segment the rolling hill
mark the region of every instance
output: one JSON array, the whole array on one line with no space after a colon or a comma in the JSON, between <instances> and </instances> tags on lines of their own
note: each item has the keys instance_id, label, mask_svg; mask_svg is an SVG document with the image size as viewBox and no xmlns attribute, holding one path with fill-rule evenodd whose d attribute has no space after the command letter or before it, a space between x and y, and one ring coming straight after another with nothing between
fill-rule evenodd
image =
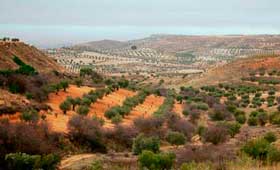
<instances>
[{"instance_id":1,"label":"rolling hill","mask_svg":"<svg viewBox=\"0 0 280 170\"><path fill-rule=\"evenodd\" d=\"M188 85L199 87L205 85L214 85L219 83L234 82L240 82L242 77L247 76L253 71L256 71L260 69L272 70L273 69L280 69L280 56L278 55L271 55L267 56L255 56L236 60L227 64L210 69L203 74L194 78L191 79L188 83Z\"/></svg>"},{"instance_id":2,"label":"rolling hill","mask_svg":"<svg viewBox=\"0 0 280 170\"><path fill-rule=\"evenodd\" d=\"M54 70L61 71L65 70L60 66L55 62L55 61L33 46L28 45L22 42L0 42L0 68L1 70L6 69L14 69L18 68L18 65L13 61L13 57L16 56L20 58L23 62L32 66L37 70L40 72L48 72Z\"/></svg>"}]
</instances>

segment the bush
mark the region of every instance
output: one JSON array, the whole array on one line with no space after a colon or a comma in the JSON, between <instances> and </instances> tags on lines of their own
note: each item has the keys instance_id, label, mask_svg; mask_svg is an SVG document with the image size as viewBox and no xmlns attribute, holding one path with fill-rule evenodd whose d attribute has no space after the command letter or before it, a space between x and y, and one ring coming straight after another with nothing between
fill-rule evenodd
<instances>
[{"instance_id":1,"label":"bush","mask_svg":"<svg viewBox=\"0 0 280 170\"><path fill-rule=\"evenodd\" d=\"M270 143L275 142L277 139L276 135L272 132L269 132L264 135L264 139L268 141Z\"/></svg>"},{"instance_id":2,"label":"bush","mask_svg":"<svg viewBox=\"0 0 280 170\"><path fill-rule=\"evenodd\" d=\"M225 127L228 131L229 135L233 138L234 136L240 132L241 125L239 123L231 122L222 122L218 125Z\"/></svg>"},{"instance_id":3,"label":"bush","mask_svg":"<svg viewBox=\"0 0 280 170\"><path fill-rule=\"evenodd\" d=\"M275 112L271 114L269 118L270 120L270 122L271 124L280 125L280 113L279 112Z\"/></svg>"},{"instance_id":4,"label":"bush","mask_svg":"<svg viewBox=\"0 0 280 170\"><path fill-rule=\"evenodd\" d=\"M34 124L28 124L23 122L19 122L11 123L0 122L0 137L1 141L0 150L2 156L8 153L23 152L29 154L44 154L53 153L60 150L56 145L59 143L58 138L61 137L59 134L51 133L47 124L46 123Z\"/></svg>"},{"instance_id":5,"label":"bush","mask_svg":"<svg viewBox=\"0 0 280 170\"><path fill-rule=\"evenodd\" d=\"M257 126L258 122L257 118L252 116L249 117L247 122L249 126Z\"/></svg>"},{"instance_id":6,"label":"bush","mask_svg":"<svg viewBox=\"0 0 280 170\"><path fill-rule=\"evenodd\" d=\"M77 113L81 115L85 115L86 116L89 112L90 111L88 106L82 105L78 107L77 112Z\"/></svg>"},{"instance_id":7,"label":"bush","mask_svg":"<svg viewBox=\"0 0 280 170\"><path fill-rule=\"evenodd\" d=\"M228 110L226 106L222 104L214 104L213 108L213 112L210 115L211 119L214 121L230 120L232 119L232 115Z\"/></svg>"},{"instance_id":8,"label":"bush","mask_svg":"<svg viewBox=\"0 0 280 170\"><path fill-rule=\"evenodd\" d=\"M12 153L5 156L5 159L8 165L8 168L12 170L30 170L34 169L34 167L35 163L39 161L40 157L39 155L30 155L23 153Z\"/></svg>"},{"instance_id":9,"label":"bush","mask_svg":"<svg viewBox=\"0 0 280 170\"><path fill-rule=\"evenodd\" d=\"M183 115L187 117L189 114L189 110L188 109L184 109L183 111Z\"/></svg>"},{"instance_id":10,"label":"bush","mask_svg":"<svg viewBox=\"0 0 280 170\"><path fill-rule=\"evenodd\" d=\"M280 151L276 148L274 146L270 146L268 150L267 157L267 161L271 164L280 162Z\"/></svg>"},{"instance_id":11,"label":"bush","mask_svg":"<svg viewBox=\"0 0 280 170\"><path fill-rule=\"evenodd\" d=\"M141 155L140 154L138 160L140 164L140 168L142 169L153 170L168 170L172 169L172 167L176 157L174 153L162 153L156 154L150 151L143 151Z\"/></svg>"},{"instance_id":12,"label":"bush","mask_svg":"<svg viewBox=\"0 0 280 170\"><path fill-rule=\"evenodd\" d=\"M200 103L196 104L196 107L197 109L207 111L208 109L208 105L205 103Z\"/></svg>"},{"instance_id":13,"label":"bush","mask_svg":"<svg viewBox=\"0 0 280 170\"><path fill-rule=\"evenodd\" d=\"M186 139L185 135L179 132L177 132L169 131L167 135L166 140L172 145L182 145L186 143Z\"/></svg>"},{"instance_id":14,"label":"bush","mask_svg":"<svg viewBox=\"0 0 280 170\"><path fill-rule=\"evenodd\" d=\"M225 142L227 139L228 134L228 130L225 128L221 126L211 126L210 127L209 126L203 135L202 134L202 138L203 138L205 142L210 142L215 145L217 145L217 144Z\"/></svg>"},{"instance_id":15,"label":"bush","mask_svg":"<svg viewBox=\"0 0 280 170\"><path fill-rule=\"evenodd\" d=\"M111 118L112 123L117 124L121 123L122 121L122 116L119 114L117 114Z\"/></svg>"},{"instance_id":16,"label":"bush","mask_svg":"<svg viewBox=\"0 0 280 170\"><path fill-rule=\"evenodd\" d=\"M160 145L160 140L158 138L154 137L145 137L144 134L139 134L133 141L133 143L132 150L134 154L141 154L143 150L148 150L153 152L156 153L159 151Z\"/></svg>"},{"instance_id":17,"label":"bush","mask_svg":"<svg viewBox=\"0 0 280 170\"><path fill-rule=\"evenodd\" d=\"M106 143L110 144L108 143L113 143L114 147L114 149L118 151L122 149L123 148L124 150L133 148L132 147L134 138L139 134L137 130L134 126L129 126L118 124L115 128L107 130L106 133L106 138L109 142ZM119 148L115 148L116 146ZM110 142L111 141L113 142Z\"/></svg>"},{"instance_id":18,"label":"bush","mask_svg":"<svg viewBox=\"0 0 280 170\"><path fill-rule=\"evenodd\" d=\"M182 133L187 138L185 139L189 141L194 133L195 129L194 125L190 123L190 122L185 119L181 118L181 117L174 113L171 112L166 115L167 123L168 128L172 130L173 131Z\"/></svg>"},{"instance_id":19,"label":"bush","mask_svg":"<svg viewBox=\"0 0 280 170\"><path fill-rule=\"evenodd\" d=\"M82 86L83 82L84 81L80 78L75 79L74 81L77 87L78 85L78 87Z\"/></svg>"},{"instance_id":20,"label":"bush","mask_svg":"<svg viewBox=\"0 0 280 170\"><path fill-rule=\"evenodd\" d=\"M263 126L268 122L268 118L267 111L266 113L263 109L259 109L259 110L251 112L250 116L248 120L248 124L251 126L256 126L258 124L262 126Z\"/></svg>"},{"instance_id":21,"label":"bush","mask_svg":"<svg viewBox=\"0 0 280 170\"><path fill-rule=\"evenodd\" d=\"M236 116L236 121L241 124L244 124L246 121L246 116L244 114L240 114Z\"/></svg>"},{"instance_id":22,"label":"bush","mask_svg":"<svg viewBox=\"0 0 280 170\"><path fill-rule=\"evenodd\" d=\"M23 114L20 115L20 119L27 122L37 123L39 120L39 115L38 111L34 110L36 109L30 108L32 109L28 109L21 113Z\"/></svg>"},{"instance_id":23,"label":"bush","mask_svg":"<svg viewBox=\"0 0 280 170\"><path fill-rule=\"evenodd\" d=\"M265 160L267 157L268 151L270 144L268 141L263 138L259 138L259 139L252 140L248 142L242 147L242 151L243 151L247 154L255 159Z\"/></svg>"},{"instance_id":24,"label":"bush","mask_svg":"<svg viewBox=\"0 0 280 170\"><path fill-rule=\"evenodd\" d=\"M134 125L139 132L145 134L147 136L156 136L160 137L162 133L162 128L164 120L161 118L155 117L151 117L147 118L139 117L134 120Z\"/></svg>"},{"instance_id":25,"label":"bush","mask_svg":"<svg viewBox=\"0 0 280 170\"><path fill-rule=\"evenodd\" d=\"M69 121L68 124L69 134L70 140L77 144L87 146L91 148L91 150L95 150L103 152L106 151L106 150L103 144L103 135L101 125L98 121L89 118L85 116L78 115L74 115Z\"/></svg>"}]
</instances>

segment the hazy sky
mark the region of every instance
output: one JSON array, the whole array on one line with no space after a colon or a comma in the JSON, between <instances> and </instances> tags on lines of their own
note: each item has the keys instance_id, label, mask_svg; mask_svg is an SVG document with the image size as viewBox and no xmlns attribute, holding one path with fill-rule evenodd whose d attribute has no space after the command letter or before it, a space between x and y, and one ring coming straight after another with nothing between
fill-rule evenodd
<instances>
[{"instance_id":1,"label":"hazy sky","mask_svg":"<svg viewBox=\"0 0 280 170\"><path fill-rule=\"evenodd\" d=\"M160 33L181 34L280 34L280 0L0 0L0 36L16 36L29 42L44 47L95 40L106 39L116 39L123 40L143 37L152 34Z\"/></svg>"}]
</instances>

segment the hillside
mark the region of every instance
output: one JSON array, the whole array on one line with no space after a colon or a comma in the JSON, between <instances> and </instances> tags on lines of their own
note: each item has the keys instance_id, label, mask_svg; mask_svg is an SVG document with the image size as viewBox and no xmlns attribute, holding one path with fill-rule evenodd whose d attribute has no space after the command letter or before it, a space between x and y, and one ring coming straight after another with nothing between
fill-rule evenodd
<instances>
[{"instance_id":1,"label":"hillside","mask_svg":"<svg viewBox=\"0 0 280 170\"><path fill-rule=\"evenodd\" d=\"M277 54L277 56L271 55L273 56L257 56L241 59L239 59L225 65L219 66L215 68L213 68L205 72L203 75L192 78L187 84L193 86L198 87L204 85L214 85L219 83L230 82L240 82L242 77L247 76L251 73L250 72L256 71L260 69L272 70L273 69L280 69L280 58Z\"/></svg>"},{"instance_id":2,"label":"hillside","mask_svg":"<svg viewBox=\"0 0 280 170\"><path fill-rule=\"evenodd\" d=\"M86 43L76 45L72 47L72 48L76 50L93 51L99 50L112 49L118 49L125 48L130 45L129 44L128 42L124 42L112 40L103 40L99 41L94 41Z\"/></svg>"},{"instance_id":3,"label":"hillside","mask_svg":"<svg viewBox=\"0 0 280 170\"><path fill-rule=\"evenodd\" d=\"M20 58L23 62L32 66L37 70L40 72L46 72L54 70L61 71L64 69L60 66L52 59L47 56L42 52L33 46L28 45L22 42L0 42L0 68L3 69L14 69L18 68L17 64L13 61L13 57L16 56Z\"/></svg>"},{"instance_id":4,"label":"hillside","mask_svg":"<svg viewBox=\"0 0 280 170\"><path fill-rule=\"evenodd\" d=\"M180 51L189 51L200 52L209 49L248 49L276 50L279 49L280 43L279 45L280 36L276 35L234 35L212 36L197 36L175 35L152 35L149 37L123 42L111 40L95 41L77 45L73 47L74 49L87 50L113 50L126 48L130 48L130 46L135 45L140 48L150 48L159 51L167 53L176 53Z\"/></svg>"}]
</instances>

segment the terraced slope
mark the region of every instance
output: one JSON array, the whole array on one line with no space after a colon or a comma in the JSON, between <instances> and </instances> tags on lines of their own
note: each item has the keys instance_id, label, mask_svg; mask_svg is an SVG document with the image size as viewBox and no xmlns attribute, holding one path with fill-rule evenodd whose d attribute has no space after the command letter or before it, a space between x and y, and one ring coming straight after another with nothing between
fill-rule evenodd
<instances>
[{"instance_id":1,"label":"terraced slope","mask_svg":"<svg viewBox=\"0 0 280 170\"><path fill-rule=\"evenodd\" d=\"M146 117L150 116L162 105L164 101L164 97L160 96L150 95L149 96L148 95L143 103L144 104L137 105L123 120L123 124L129 124L133 123L133 120L138 117L142 116Z\"/></svg>"},{"instance_id":2,"label":"terraced slope","mask_svg":"<svg viewBox=\"0 0 280 170\"><path fill-rule=\"evenodd\" d=\"M132 96L136 95L136 92L131 91L123 89L120 89L104 97L93 104L92 103L91 108L89 114L91 116L95 115L104 119L105 121L105 127L110 127L112 126L111 121L104 116L104 113L110 108L114 106L121 105L122 105L123 101L128 97L132 97Z\"/></svg>"}]
</instances>

